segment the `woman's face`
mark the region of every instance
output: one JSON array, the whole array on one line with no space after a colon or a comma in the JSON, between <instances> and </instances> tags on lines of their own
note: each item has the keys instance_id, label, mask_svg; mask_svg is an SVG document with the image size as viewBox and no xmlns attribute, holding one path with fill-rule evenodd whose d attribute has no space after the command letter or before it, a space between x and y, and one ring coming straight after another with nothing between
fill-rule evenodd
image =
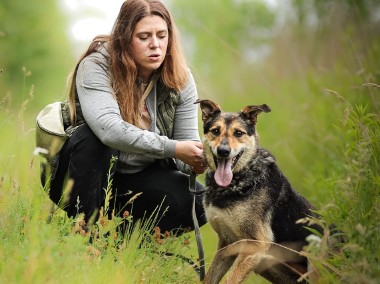
<instances>
[{"instance_id":1,"label":"woman's face","mask_svg":"<svg viewBox=\"0 0 380 284\"><path fill-rule=\"evenodd\" d=\"M131 54L137 66L138 77L142 79L144 83L147 82L151 76L153 71L160 67L165 58L168 44L169 35L166 22L160 16L148 16L141 19L137 24L132 34L131 47Z\"/></svg>"}]
</instances>

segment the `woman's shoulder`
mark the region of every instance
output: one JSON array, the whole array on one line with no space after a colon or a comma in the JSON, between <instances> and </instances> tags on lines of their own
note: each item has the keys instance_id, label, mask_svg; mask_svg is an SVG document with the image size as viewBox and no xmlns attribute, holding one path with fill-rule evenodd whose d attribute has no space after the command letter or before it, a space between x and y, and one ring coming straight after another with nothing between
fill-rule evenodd
<instances>
[{"instance_id":1,"label":"woman's shoulder","mask_svg":"<svg viewBox=\"0 0 380 284\"><path fill-rule=\"evenodd\" d=\"M187 81L186 83L184 87L184 88L179 91L179 95L183 98L193 97L197 95L196 92L196 84L192 73L189 69L188 71Z\"/></svg>"},{"instance_id":2,"label":"woman's shoulder","mask_svg":"<svg viewBox=\"0 0 380 284\"><path fill-rule=\"evenodd\" d=\"M89 64L93 63L100 66L104 69L108 69L109 63L109 59L108 44L106 43L99 43L99 47L93 52L84 58L83 59L81 63L82 65L86 63L90 63Z\"/></svg>"},{"instance_id":3,"label":"woman's shoulder","mask_svg":"<svg viewBox=\"0 0 380 284\"><path fill-rule=\"evenodd\" d=\"M86 83L91 84L95 82L108 82L109 78L109 65L108 52L105 48L101 47L84 58L83 58L79 64L77 74L77 79L79 79Z\"/></svg>"}]
</instances>

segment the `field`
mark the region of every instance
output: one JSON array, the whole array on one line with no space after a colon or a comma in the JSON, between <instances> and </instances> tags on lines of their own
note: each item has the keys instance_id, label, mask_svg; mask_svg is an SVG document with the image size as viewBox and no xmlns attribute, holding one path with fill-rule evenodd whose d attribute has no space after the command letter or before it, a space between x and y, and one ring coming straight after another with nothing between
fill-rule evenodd
<instances>
[{"instance_id":1,"label":"field","mask_svg":"<svg viewBox=\"0 0 380 284\"><path fill-rule=\"evenodd\" d=\"M324 224L329 225L333 223L347 236L348 242L342 245L341 252L328 256L325 240L321 235L321 242L305 248L324 279L323 283L345 282L352 283L375 283L379 278L379 199L380 183L379 168L380 146L379 140L380 130L377 100L370 99L379 95L379 85L362 83L358 88L353 88L347 96L332 90L315 91L306 99L302 96L304 85L293 83L291 102L279 101L275 98L269 99L274 113L261 117L258 125L263 144L275 153L281 166L299 191L320 208ZM152 224L146 223L141 230L137 230L124 238L117 234L116 227L119 220L115 218L111 220L101 219L92 236L80 230L80 218L69 220L61 210L53 208L39 181L39 167L40 157L34 155L34 123L36 112L28 110L33 101L33 87L24 86L26 100L16 109L9 106L9 97L4 97L1 103L0 122L1 137L0 232L0 283L61 283L65 281L87 283L197 283L197 276L191 266L175 257L168 257L156 252L175 252L195 260L197 256L193 232L177 238L169 236L146 236ZM216 245L216 237L207 224L201 231L206 252L206 265L210 264ZM349 97L362 96L367 104L350 104ZM226 102L228 98L221 105L229 105L233 111L241 107ZM298 100L299 108L285 108ZM278 88L287 89L285 80ZM140 247L141 240L152 239ZM308 82L309 86L320 85L316 83Z\"/></svg>"},{"instance_id":2,"label":"field","mask_svg":"<svg viewBox=\"0 0 380 284\"><path fill-rule=\"evenodd\" d=\"M244 30L239 26L242 15L233 19L233 9L223 7L217 2L196 1L200 7L191 14L181 15L180 25L187 37L193 31L198 43L197 49L189 57L200 97L214 100L226 111L237 111L247 105L267 103L273 111L257 118L261 144L275 155L279 165L294 187L317 207L322 217L318 222L326 228L324 234L313 239L304 251L320 274L320 283L380 283L380 273L380 64L379 32L371 23L369 17L356 21L333 13L334 22L327 16L319 29L289 26L270 40L271 54L262 62L248 62L239 49L241 44L251 45L241 34L237 34L234 27L244 35ZM122 236L116 229L121 219L101 217L90 233L81 229L81 216L71 220L51 203L40 183L39 172L41 157L35 154L35 118L42 105L62 98L61 94L40 92L53 87L53 81L24 67L15 66L14 73L9 76L7 66L0 67L0 95L0 283L200 283L193 268L179 257L167 256L164 252L175 253L196 260L198 256L193 231L178 237L162 232L151 233L156 215L141 224L141 228ZM208 268L216 249L217 239L209 225L205 225L201 230ZM333 223L346 240L333 251L327 246L327 240L337 232L326 229ZM201 15L210 13L211 3L221 10L215 15L226 15L226 27L215 25L215 18ZM66 57L49 72L64 82L61 65L71 63ZM253 274L246 283L267 283ZM49 63L36 57L35 61L44 66ZM205 23L201 26L192 17L204 19ZM345 1L335 1L339 4L344 6ZM238 1L225 1L233 5ZM293 1L301 5L302 1ZM53 42L58 46L59 40Z\"/></svg>"}]
</instances>

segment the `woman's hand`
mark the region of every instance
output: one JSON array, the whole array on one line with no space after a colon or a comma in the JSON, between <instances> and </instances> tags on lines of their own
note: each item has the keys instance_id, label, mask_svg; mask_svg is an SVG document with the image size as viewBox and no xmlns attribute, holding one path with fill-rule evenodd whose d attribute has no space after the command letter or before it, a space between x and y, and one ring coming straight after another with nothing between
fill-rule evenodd
<instances>
[{"instance_id":1,"label":"woman's hand","mask_svg":"<svg viewBox=\"0 0 380 284\"><path fill-rule=\"evenodd\" d=\"M185 163L191 166L192 169L195 173L200 174L204 173L207 167L206 168L206 163L204 162L202 154L203 154L203 146L201 142L193 141L177 141L176 146L176 158L180 159L181 160Z\"/></svg>"}]
</instances>

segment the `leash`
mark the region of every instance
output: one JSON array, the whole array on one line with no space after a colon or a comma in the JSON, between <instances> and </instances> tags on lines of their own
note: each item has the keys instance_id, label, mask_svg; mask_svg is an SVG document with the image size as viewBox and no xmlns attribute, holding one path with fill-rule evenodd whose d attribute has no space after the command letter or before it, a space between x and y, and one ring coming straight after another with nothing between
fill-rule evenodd
<instances>
[{"instance_id":1,"label":"leash","mask_svg":"<svg viewBox=\"0 0 380 284\"><path fill-rule=\"evenodd\" d=\"M185 262L192 266L197 273L199 277L200 281L203 281L206 275L205 270L205 262L204 251L201 237L199 224L197 219L196 210L196 197L201 195L207 190L196 190L196 173L192 171L189 177L189 190L192 195L193 193L192 216L197 245L199 258L198 256L199 265L198 265L193 261L189 258L182 255L177 254L168 252L164 252L152 251L152 252L160 254L171 257L172 256L179 258Z\"/></svg>"},{"instance_id":2,"label":"leash","mask_svg":"<svg viewBox=\"0 0 380 284\"><path fill-rule=\"evenodd\" d=\"M189 190L193 195L192 217L193 221L198 251L199 259L199 266L196 266L195 269L197 272L201 282L205 277L205 261L204 252L200 231L199 224L197 219L195 207L196 201L196 197L204 193L204 191L197 191L196 188L196 174L193 170L189 177Z\"/></svg>"}]
</instances>

